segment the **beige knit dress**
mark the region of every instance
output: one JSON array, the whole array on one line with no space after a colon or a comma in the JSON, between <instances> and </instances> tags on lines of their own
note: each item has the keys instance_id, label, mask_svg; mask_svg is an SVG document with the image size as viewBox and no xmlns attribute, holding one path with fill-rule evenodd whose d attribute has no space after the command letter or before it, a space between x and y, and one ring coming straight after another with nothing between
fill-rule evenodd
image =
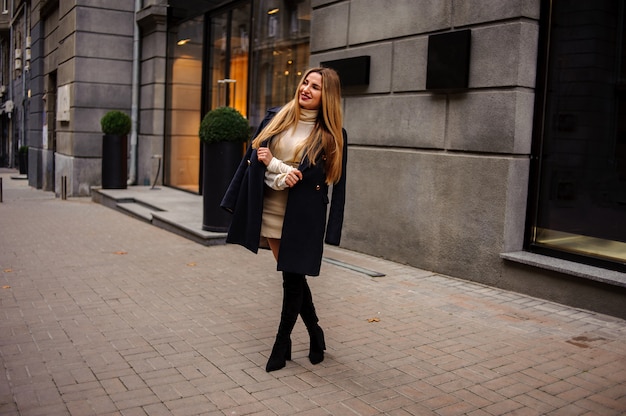
<instances>
[{"instance_id":1,"label":"beige knit dress","mask_svg":"<svg viewBox=\"0 0 626 416\"><path fill-rule=\"evenodd\" d=\"M317 110L300 109L301 113L300 119L295 128L282 133L274 138L270 144L270 150L275 159L270 163L266 172L261 233L262 237L277 239L281 239L283 222L289 189L284 183L284 177L288 172L299 166L302 156L302 150L296 155L296 149L310 134L314 127L318 112Z\"/></svg>"}]
</instances>

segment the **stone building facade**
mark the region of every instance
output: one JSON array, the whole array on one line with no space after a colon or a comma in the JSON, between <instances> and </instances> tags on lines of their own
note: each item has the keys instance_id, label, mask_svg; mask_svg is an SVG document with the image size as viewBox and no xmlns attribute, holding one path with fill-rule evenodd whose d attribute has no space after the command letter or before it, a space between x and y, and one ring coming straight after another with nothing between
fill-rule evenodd
<instances>
[{"instance_id":1,"label":"stone building facade","mask_svg":"<svg viewBox=\"0 0 626 416\"><path fill-rule=\"evenodd\" d=\"M573 305L626 317L625 300L626 220L626 143L624 87L626 54L623 48L625 13L624 6L608 1L591 4L562 1L418 1L315 0L311 35L311 64L363 56L370 57L370 84L345 87L344 122L350 138L349 192L343 245L352 249L430 270ZM429 48L436 35L470 30L471 36L467 87L440 90L427 87L429 66L435 66Z\"/></svg>"},{"instance_id":2,"label":"stone building facade","mask_svg":"<svg viewBox=\"0 0 626 416\"><path fill-rule=\"evenodd\" d=\"M607 0L592 3L539 0L262 0L256 1L192 0L110 0L104 5L94 0L12 0L6 22L0 18L3 65L3 83L15 106L10 117L2 113L3 143L29 144L29 184L59 194L61 177L68 178L70 196L87 196L100 181L101 139L99 120L107 110L121 109L133 117L129 149L130 185L149 185L157 173L157 160L162 158L166 170L158 182L197 193L199 143L195 134L202 114L222 102L237 107L256 125L267 107L284 102L303 67L321 64L343 66L345 128L349 136L348 193L342 246L440 273L625 317L626 271L626 149L623 118L624 63L624 5ZM461 85L437 87L438 54L456 46L438 35L460 35L468 44L466 59L447 65L453 73L461 72ZM30 50L29 71L14 69L16 50L25 51L28 38ZM444 48L435 49L437 39L443 39ZM604 24L587 24L587 16Z\"/></svg>"}]
</instances>

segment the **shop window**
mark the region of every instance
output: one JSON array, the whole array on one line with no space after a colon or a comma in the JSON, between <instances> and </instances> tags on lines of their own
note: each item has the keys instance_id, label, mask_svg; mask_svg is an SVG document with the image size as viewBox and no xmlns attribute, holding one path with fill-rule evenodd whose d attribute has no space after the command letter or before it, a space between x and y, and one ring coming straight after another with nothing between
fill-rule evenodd
<instances>
[{"instance_id":1,"label":"shop window","mask_svg":"<svg viewBox=\"0 0 626 416\"><path fill-rule=\"evenodd\" d=\"M252 127L259 124L268 108L284 104L292 98L301 75L308 68L311 9L311 0L259 0L235 2L213 10L208 7L197 9L184 2L172 3L168 16L168 60L165 150L165 184L198 193L201 167L198 128L203 114L215 107L225 105L233 107L249 118Z\"/></svg>"},{"instance_id":2,"label":"shop window","mask_svg":"<svg viewBox=\"0 0 626 416\"><path fill-rule=\"evenodd\" d=\"M543 1L542 53L537 88L537 109L533 150L533 171L534 186L531 192L527 244L528 250L621 271L626 270L626 17L624 2L600 0L595 2Z\"/></svg>"},{"instance_id":3,"label":"shop window","mask_svg":"<svg viewBox=\"0 0 626 416\"><path fill-rule=\"evenodd\" d=\"M309 66L309 53L311 9L311 0L262 0L255 2L253 35L251 85L249 118L253 127L259 124L268 108L281 105L293 98L298 81Z\"/></svg>"},{"instance_id":4,"label":"shop window","mask_svg":"<svg viewBox=\"0 0 626 416\"><path fill-rule=\"evenodd\" d=\"M172 27L169 34L168 57L168 76L167 129L165 139L167 162L165 166L165 179L167 185L194 192L198 191L198 179L200 167L200 146L198 133L201 117L202 70L203 66L202 56L203 48L204 18L201 16Z\"/></svg>"}]
</instances>

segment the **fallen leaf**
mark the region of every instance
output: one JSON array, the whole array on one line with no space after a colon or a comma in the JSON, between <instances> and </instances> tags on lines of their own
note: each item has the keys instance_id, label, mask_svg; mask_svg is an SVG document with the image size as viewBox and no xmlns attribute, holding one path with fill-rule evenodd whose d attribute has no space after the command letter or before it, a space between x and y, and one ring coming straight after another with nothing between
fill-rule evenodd
<instances>
[{"instance_id":1,"label":"fallen leaf","mask_svg":"<svg viewBox=\"0 0 626 416\"><path fill-rule=\"evenodd\" d=\"M370 318L367 320L369 323L376 322L380 322L380 319L376 317L372 318Z\"/></svg>"},{"instance_id":2,"label":"fallen leaf","mask_svg":"<svg viewBox=\"0 0 626 416\"><path fill-rule=\"evenodd\" d=\"M125 251L117 251L115 252L114 253L114 254L119 255L124 255L129 254Z\"/></svg>"},{"instance_id":3,"label":"fallen leaf","mask_svg":"<svg viewBox=\"0 0 626 416\"><path fill-rule=\"evenodd\" d=\"M9 289L12 287L8 285L4 285L6 286L2 286L2 289Z\"/></svg>"},{"instance_id":4,"label":"fallen leaf","mask_svg":"<svg viewBox=\"0 0 626 416\"><path fill-rule=\"evenodd\" d=\"M4 272L7 273L11 273L13 270L9 268L8 269L4 269Z\"/></svg>"},{"instance_id":5,"label":"fallen leaf","mask_svg":"<svg viewBox=\"0 0 626 416\"><path fill-rule=\"evenodd\" d=\"M197 264L194 262L190 262L192 263L187 263L187 266L192 267L196 266Z\"/></svg>"}]
</instances>

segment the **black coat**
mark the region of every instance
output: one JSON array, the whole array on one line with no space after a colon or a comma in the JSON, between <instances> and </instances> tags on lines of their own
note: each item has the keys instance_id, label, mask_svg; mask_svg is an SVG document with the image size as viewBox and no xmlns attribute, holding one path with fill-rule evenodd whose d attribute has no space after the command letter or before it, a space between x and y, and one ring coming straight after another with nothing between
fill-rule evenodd
<instances>
[{"instance_id":1,"label":"black coat","mask_svg":"<svg viewBox=\"0 0 626 416\"><path fill-rule=\"evenodd\" d=\"M277 270L313 276L319 275L322 258L324 242L339 246L343 221L345 198L347 150L347 134L343 129L343 146L342 177L332 188L332 200L327 222L327 210L329 202L323 155L312 165L306 158L302 160L298 169L302 172L303 178L294 187L289 188L281 239ZM263 208L265 165L258 160L256 150L249 146L221 203L222 208L232 212L233 216L226 241L242 245L257 254L260 244L260 237ZM274 108L269 110L257 131L255 137L267 124L279 109ZM268 142L261 145L266 147Z\"/></svg>"}]
</instances>

